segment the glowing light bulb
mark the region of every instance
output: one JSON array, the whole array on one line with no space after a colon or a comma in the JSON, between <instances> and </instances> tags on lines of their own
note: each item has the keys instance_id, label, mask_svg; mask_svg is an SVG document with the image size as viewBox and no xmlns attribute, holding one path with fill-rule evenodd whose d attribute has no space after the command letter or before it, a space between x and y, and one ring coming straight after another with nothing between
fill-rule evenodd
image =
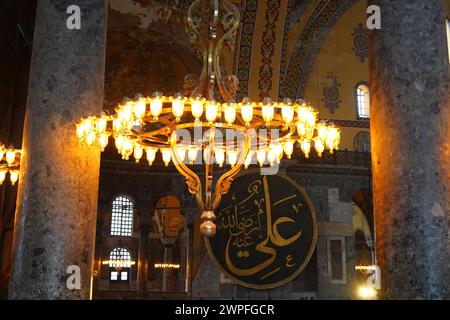
<instances>
[{"instance_id":1,"label":"glowing light bulb","mask_svg":"<svg viewBox=\"0 0 450 320\"><path fill-rule=\"evenodd\" d=\"M116 149L117 149L120 154L125 140L125 137L122 135L120 135L115 138L115 143Z\"/></svg>"},{"instance_id":2,"label":"glowing light bulb","mask_svg":"<svg viewBox=\"0 0 450 320\"><path fill-rule=\"evenodd\" d=\"M6 176L7 170L0 170L0 184L1 186L4 182L6 178Z\"/></svg>"},{"instance_id":3,"label":"glowing light bulb","mask_svg":"<svg viewBox=\"0 0 450 320\"><path fill-rule=\"evenodd\" d=\"M122 130L123 126L122 128L122 122L120 118L117 118L113 119L113 130L115 134L119 134Z\"/></svg>"},{"instance_id":4,"label":"glowing light bulb","mask_svg":"<svg viewBox=\"0 0 450 320\"><path fill-rule=\"evenodd\" d=\"M253 107L251 103L249 102L247 103L243 103L241 106L241 114L246 126L250 126L250 122L252 121L253 117Z\"/></svg>"},{"instance_id":5,"label":"glowing light bulb","mask_svg":"<svg viewBox=\"0 0 450 320\"><path fill-rule=\"evenodd\" d=\"M289 140L289 141L284 142L283 146L284 152L289 160L290 159L291 159L294 149L294 141Z\"/></svg>"},{"instance_id":6,"label":"glowing light bulb","mask_svg":"<svg viewBox=\"0 0 450 320\"><path fill-rule=\"evenodd\" d=\"M325 149L325 145L323 141L319 138L317 139L315 139L315 146L316 152L317 152L319 157L322 157L322 155Z\"/></svg>"},{"instance_id":7,"label":"glowing light bulb","mask_svg":"<svg viewBox=\"0 0 450 320\"><path fill-rule=\"evenodd\" d=\"M312 108L304 104L296 109L297 110L299 121L297 124L297 130L300 136L305 138L309 140L313 138L314 134L314 130L317 120L317 112Z\"/></svg>"},{"instance_id":8,"label":"glowing light bulb","mask_svg":"<svg viewBox=\"0 0 450 320\"><path fill-rule=\"evenodd\" d=\"M180 96L182 95L177 95L172 101L172 110L173 114L176 118L176 121L179 122L181 117L183 116L185 105L185 100Z\"/></svg>"},{"instance_id":9,"label":"glowing light bulb","mask_svg":"<svg viewBox=\"0 0 450 320\"><path fill-rule=\"evenodd\" d=\"M267 154L267 159L271 167L272 166L273 166L275 161L276 161L277 156L276 151L274 147L275 146L269 146L269 148Z\"/></svg>"},{"instance_id":10,"label":"glowing light bulb","mask_svg":"<svg viewBox=\"0 0 450 320\"><path fill-rule=\"evenodd\" d=\"M303 122L299 121L299 123L298 121L296 125L297 127L297 131L299 136L301 137L305 137L306 135L306 130L307 132L305 124Z\"/></svg>"},{"instance_id":11,"label":"glowing light bulb","mask_svg":"<svg viewBox=\"0 0 450 320\"><path fill-rule=\"evenodd\" d=\"M86 142L88 146L92 146L95 141L96 137L95 133L92 131L91 131L87 134L86 141Z\"/></svg>"},{"instance_id":12,"label":"glowing light bulb","mask_svg":"<svg viewBox=\"0 0 450 320\"><path fill-rule=\"evenodd\" d=\"M190 162L190 163L192 166L195 162L197 158L198 150L197 148L192 146L192 147L189 148L188 153L188 158Z\"/></svg>"},{"instance_id":13,"label":"glowing light bulb","mask_svg":"<svg viewBox=\"0 0 450 320\"><path fill-rule=\"evenodd\" d=\"M218 111L218 105L213 101L209 101L206 103L206 107L205 116L209 123L214 123L217 117Z\"/></svg>"},{"instance_id":14,"label":"glowing light bulb","mask_svg":"<svg viewBox=\"0 0 450 320\"><path fill-rule=\"evenodd\" d=\"M6 151L6 148L5 150L4 145L0 145L0 162L1 162Z\"/></svg>"},{"instance_id":15,"label":"glowing light bulb","mask_svg":"<svg viewBox=\"0 0 450 320\"><path fill-rule=\"evenodd\" d=\"M84 128L84 132L87 133L91 131L93 125L93 121L91 117L90 117L86 119L85 118L83 122Z\"/></svg>"},{"instance_id":16,"label":"glowing light bulb","mask_svg":"<svg viewBox=\"0 0 450 320\"><path fill-rule=\"evenodd\" d=\"M182 147L178 147L176 150L178 155L178 157L180 161L180 162L184 162L186 157L186 149Z\"/></svg>"},{"instance_id":17,"label":"glowing light bulb","mask_svg":"<svg viewBox=\"0 0 450 320\"><path fill-rule=\"evenodd\" d=\"M162 156L163 162L164 162L166 167L168 167L170 163L171 159L171 149L167 148L165 149L161 149Z\"/></svg>"},{"instance_id":18,"label":"glowing light bulb","mask_svg":"<svg viewBox=\"0 0 450 320\"><path fill-rule=\"evenodd\" d=\"M10 179L12 186L14 186L18 180L19 176L19 170L12 170L8 173L10 173Z\"/></svg>"},{"instance_id":19,"label":"glowing light bulb","mask_svg":"<svg viewBox=\"0 0 450 320\"><path fill-rule=\"evenodd\" d=\"M146 148L146 154L147 160L150 166L152 165L156 157L156 155L157 149L155 148L150 147Z\"/></svg>"},{"instance_id":20,"label":"glowing light bulb","mask_svg":"<svg viewBox=\"0 0 450 320\"><path fill-rule=\"evenodd\" d=\"M328 133L327 137L326 144L330 151L332 154L335 149L337 150L340 143L340 129L336 127L333 124L328 127Z\"/></svg>"},{"instance_id":21,"label":"glowing light bulb","mask_svg":"<svg viewBox=\"0 0 450 320\"><path fill-rule=\"evenodd\" d=\"M215 148L214 152L216 163L218 164L220 168L222 168L225 160L225 154L224 150L223 150L219 148Z\"/></svg>"},{"instance_id":22,"label":"glowing light bulb","mask_svg":"<svg viewBox=\"0 0 450 320\"><path fill-rule=\"evenodd\" d=\"M98 119L97 120L96 125L97 133L102 134L106 131L107 126L107 122L108 118L105 116L103 116Z\"/></svg>"},{"instance_id":23,"label":"glowing light bulb","mask_svg":"<svg viewBox=\"0 0 450 320\"><path fill-rule=\"evenodd\" d=\"M109 138L108 134L104 133L100 135L99 139L99 143L101 150L101 152L103 152L108 144L109 140Z\"/></svg>"},{"instance_id":24,"label":"glowing light bulb","mask_svg":"<svg viewBox=\"0 0 450 320\"><path fill-rule=\"evenodd\" d=\"M227 150L226 154L227 153L228 162L233 168L236 165L237 161L238 152L235 150Z\"/></svg>"},{"instance_id":25,"label":"glowing light bulb","mask_svg":"<svg viewBox=\"0 0 450 320\"><path fill-rule=\"evenodd\" d=\"M122 156L124 160L129 160L129 158L133 153L133 148L134 150L133 143L130 139L126 138L125 137L121 151Z\"/></svg>"},{"instance_id":26,"label":"glowing light bulb","mask_svg":"<svg viewBox=\"0 0 450 320\"><path fill-rule=\"evenodd\" d=\"M264 121L265 121L267 126L269 126L274 117L274 108L271 103L270 105L269 103L262 106L262 113Z\"/></svg>"},{"instance_id":27,"label":"glowing light bulb","mask_svg":"<svg viewBox=\"0 0 450 320\"><path fill-rule=\"evenodd\" d=\"M306 122L309 117L310 110L306 105L302 105L298 107L297 110L298 117L300 122L306 123Z\"/></svg>"},{"instance_id":28,"label":"glowing light bulb","mask_svg":"<svg viewBox=\"0 0 450 320\"><path fill-rule=\"evenodd\" d=\"M253 157L253 153L251 152L249 152L244 162L244 165L245 169L249 169L247 168L251 165Z\"/></svg>"},{"instance_id":29,"label":"glowing light bulb","mask_svg":"<svg viewBox=\"0 0 450 320\"><path fill-rule=\"evenodd\" d=\"M144 148L140 145L136 144L134 150L134 157L137 164L141 159L143 156Z\"/></svg>"},{"instance_id":30,"label":"glowing light bulb","mask_svg":"<svg viewBox=\"0 0 450 320\"><path fill-rule=\"evenodd\" d=\"M282 158L284 153L283 152L283 147L281 143L276 143L274 146L275 153L276 157L275 161L278 163L280 162Z\"/></svg>"},{"instance_id":31,"label":"glowing light bulb","mask_svg":"<svg viewBox=\"0 0 450 320\"><path fill-rule=\"evenodd\" d=\"M231 126L234 122L236 118L236 109L235 104L225 104L224 107L224 114L226 122Z\"/></svg>"},{"instance_id":32,"label":"glowing light bulb","mask_svg":"<svg viewBox=\"0 0 450 320\"><path fill-rule=\"evenodd\" d=\"M140 98L137 102L134 103L133 108L133 112L135 116L137 119L141 119L145 116L146 112L146 101L144 98Z\"/></svg>"},{"instance_id":33,"label":"glowing light bulb","mask_svg":"<svg viewBox=\"0 0 450 320\"><path fill-rule=\"evenodd\" d=\"M192 98L191 101L191 110L192 114L195 119L195 120L199 120L203 113L203 104L204 104L203 100L199 97L195 98Z\"/></svg>"},{"instance_id":34,"label":"glowing light bulb","mask_svg":"<svg viewBox=\"0 0 450 320\"><path fill-rule=\"evenodd\" d=\"M133 119L133 105L131 102L127 102L122 108L122 112L123 122L131 122Z\"/></svg>"},{"instance_id":35,"label":"glowing light bulb","mask_svg":"<svg viewBox=\"0 0 450 320\"><path fill-rule=\"evenodd\" d=\"M292 105L287 104L282 106L282 117L287 126L288 125L293 121L294 115L294 109L292 106Z\"/></svg>"},{"instance_id":36,"label":"glowing light bulb","mask_svg":"<svg viewBox=\"0 0 450 320\"><path fill-rule=\"evenodd\" d=\"M303 152L306 158L309 158L309 156L311 148L311 144L309 140L305 139L300 142L302 152Z\"/></svg>"},{"instance_id":37,"label":"glowing light bulb","mask_svg":"<svg viewBox=\"0 0 450 320\"><path fill-rule=\"evenodd\" d=\"M77 136L81 142L82 140L83 142L85 133L84 127L84 125L83 123L80 123L76 124L76 132ZM3 156L4 151L0 148L0 162Z\"/></svg>"},{"instance_id":38,"label":"glowing light bulb","mask_svg":"<svg viewBox=\"0 0 450 320\"><path fill-rule=\"evenodd\" d=\"M328 134L328 129L325 122L321 122L317 124L317 135L318 139L323 140L321 141L326 141Z\"/></svg>"},{"instance_id":39,"label":"glowing light bulb","mask_svg":"<svg viewBox=\"0 0 450 320\"><path fill-rule=\"evenodd\" d=\"M262 166L263 168L264 163L266 159L266 151L263 149L259 149L257 152L257 160L261 168Z\"/></svg>"},{"instance_id":40,"label":"glowing light bulb","mask_svg":"<svg viewBox=\"0 0 450 320\"><path fill-rule=\"evenodd\" d=\"M335 141L339 138L340 132L339 128L335 127L332 125L333 126L328 127L328 138L333 141Z\"/></svg>"},{"instance_id":41,"label":"glowing light bulb","mask_svg":"<svg viewBox=\"0 0 450 320\"><path fill-rule=\"evenodd\" d=\"M156 121L157 120L160 115L162 111L163 103L161 95L159 92L155 92L153 95L153 97L150 101L150 112Z\"/></svg>"},{"instance_id":42,"label":"glowing light bulb","mask_svg":"<svg viewBox=\"0 0 450 320\"><path fill-rule=\"evenodd\" d=\"M310 107L309 110L308 116L306 120L306 124L310 127L315 127L317 120L317 111Z\"/></svg>"}]
</instances>

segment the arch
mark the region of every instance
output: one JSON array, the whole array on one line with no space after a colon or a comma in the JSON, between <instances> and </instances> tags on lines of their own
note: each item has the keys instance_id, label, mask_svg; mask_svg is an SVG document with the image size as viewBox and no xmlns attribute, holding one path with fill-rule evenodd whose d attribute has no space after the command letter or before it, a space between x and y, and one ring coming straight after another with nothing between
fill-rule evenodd
<instances>
[{"instance_id":1,"label":"arch","mask_svg":"<svg viewBox=\"0 0 450 320\"><path fill-rule=\"evenodd\" d=\"M124 247L115 247L110 251L109 258L109 267L119 267L129 268L131 267L132 259L131 251ZM122 262L120 263L113 263L118 261Z\"/></svg>"},{"instance_id":2,"label":"arch","mask_svg":"<svg viewBox=\"0 0 450 320\"><path fill-rule=\"evenodd\" d=\"M319 0L314 11L309 18L305 26L299 36L295 44L287 65L284 76L280 84L280 97L293 97L297 98L302 97L313 65L318 52L322 45L323 41L342 15L353 5L360 0Z\"/></svg>"},{"instance_id":3,"label":"arch","mask_svg":"<svg viewBox=\"0 0 450 320\"><path fill-rule=\"evenodd\" d=\"M184 225L185 220L183 215L181 212L181 204L179 199L175 195L169 194L160 197L156 202L154 215L152 219L156 230L158 233L164 236L177 237L181 230L180 230Z\"/></svg>"},{"instance_id":4,"label":"arch","mask_svg":"<svg viewBox=\"0 0 450 320\"><path fill-rule=\"evenodd\" d=\"M366 131L360 131L362 132L357 133L355 137L354 136L353 146L355 151L360 152L371 152L370 137L370 133Z\"/></svg>"},{"instance_id":5,"label":"arch","mask_svg":"<svg viewBox=\"0 0 450 320\"><path fill-rule=\"evenodd\" d=\"M352 217L353 231L355 232L360 231L364 235L365 241L368 247L372 249L373 247L373 237L370 225L365 215L359 206L353 202L352 203L352 207L353 213Z\"/></svg>"},{"instance_id":6,"label":"arch","mask_svg":"<svg viewBox=\"0 0 450 320\"><path fill-rule=\"evenodd\" d=\"M135 205L134 200L130 196L126 195L117 195L112 202L111 221L111 225L110 232L112 236L132 236L134 219Z\"/></svg>"}]
</instances>

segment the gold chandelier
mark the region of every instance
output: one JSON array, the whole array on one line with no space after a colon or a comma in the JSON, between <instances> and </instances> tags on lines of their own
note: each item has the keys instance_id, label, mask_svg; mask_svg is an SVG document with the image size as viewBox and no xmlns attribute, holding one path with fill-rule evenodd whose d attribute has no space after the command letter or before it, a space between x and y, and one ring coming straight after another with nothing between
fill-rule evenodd
<instances>
[{"instance_id":1,"label":"gold chandelier","mask_svg":"<svg viewBox=\"0 0 450 320\"><path fill-rule=\"evenodd\" d=\"M20 171L19 171L21 151L16 149L11 145L7 148L2 144L0 142L0 185L2 185L6 179L7 174L9 173L10 182L14 186L18 180Z\"/></svg>"},{"instance_id":2,"label":"gold chandelier","mask_svg":"<svg viewBox=\"0 0 450 320\"><path fill-rule=\"evenodd\" d=\"M172 161L176 168L185 178L190 193L194 194L202 213L200 231L204 236L211 237L216 231L214 210L218 207L222 196L228 192L233 179L241 169L257 163L261 167L278 165L285 154L290 159L297 141L306 158L313 147L320 157L327 148L331 153L338 148L340 141L340 128L318 119L318 112L303 100L294 101L287 99L279 103L267 98L260 102L254 102L247 98L240 102L235 101L237 78L233 76L223 76L220 66L220 54L224 45L231 46L234 42L240 19L239 10L227 0L196 0L188 10L187 29L194 44L198 46L203 54L203 70L194 89L187 95L177 93L171 96L165 96L158 92L149 97L139 96L134 100L126 99L116 107L114 115L91 116L80 120L76 126L77 138L89 146L97 144L103 152L112 136L115 141L115 145L122 158L128 160L132 155L137 163L145 156L151 166L159 150L166 167ZM204 164L204 185L191 166L195 164ZM214 170L219 171L220 177L214 176Z\"/></svg>"}]
</instances>

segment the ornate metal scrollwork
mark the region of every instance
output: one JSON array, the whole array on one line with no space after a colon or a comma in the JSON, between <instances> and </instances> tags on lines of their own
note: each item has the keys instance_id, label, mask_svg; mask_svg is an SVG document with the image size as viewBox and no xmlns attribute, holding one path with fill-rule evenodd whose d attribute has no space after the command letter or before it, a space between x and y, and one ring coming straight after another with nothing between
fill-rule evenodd
<instances>
[{"instance_id":1,"label":"ornate metal scrollwork","mask_svg":"<svg viewBox=\"0 0 450 320\"><path fill-rule=\"evenodd\" d=\"M202 53L204 62L203 67L198 86L193 92L198 94L211 85L211 83L216 82L221 95L225 102L234 101L236 90L230 90L230 86L225 83L231 79L224 78L220 66L220 58L222 49L224 44L233 49L236 38L236 34L239 26L241 16L236 6L226 0L219 1L215 0L206 1L198 0L191 5L188 11L187 24L187 29L193 44L199 48ZM210 23L207 27L207 30L201 28L205 15L205 11L214 17L209 19ZM204 2L210 2L214 9L209 11L203 9ZM214 95L214 91L210 91L210 95Z\"/></svg>"}]
</instances>

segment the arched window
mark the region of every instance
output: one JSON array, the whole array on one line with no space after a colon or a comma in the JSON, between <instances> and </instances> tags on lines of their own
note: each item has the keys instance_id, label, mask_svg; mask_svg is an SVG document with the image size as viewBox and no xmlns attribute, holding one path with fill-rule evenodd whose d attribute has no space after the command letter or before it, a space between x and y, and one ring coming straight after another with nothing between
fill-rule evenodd
<instances>
[{"instance_id":1,"label":"arched window","mask_svg":"<svg viewBox=\"0 0 450 320\"><path fill-rule=\"evenodd\" d=\"M368 132L364 131L362 131L357 134L354 139L354 150L358 152L371 152L370 138L370 134Z\"/></svg>"},{"instance_id":2,"label":"arched window","mask_svg":"<svg viewBox=\"0 0 450 320\"><path fill-rule=\"evenodd\" d=\"M370 101L369 88L367 84L365 83L359 83L356 87L355 95L356 99L356 109L358 117L359 118L370 118Z\"/></svg>"},{"instance_id":3,"label":"arched window","mask_svg":"<svg viewBox=\"0 0 450 320\"><path fill-rule=\"evenodd\" d=\"M110 275L110 281L129 281L129 274L132 263L130 251L125 248L118 247L113 249L110 253L109 259Z\"/></svg>"},{"instance_id":4,"label":"arched window","mask_svg":"<svg viewBox=\"0 0 450 320\"><path fill-rule=\"evenodd\" d=\"M111 232L111 235L116 236L132 236L133 227L134 204L127 196L119 196L114 199L112 206Z\"/></svg>"}]
</instances>

